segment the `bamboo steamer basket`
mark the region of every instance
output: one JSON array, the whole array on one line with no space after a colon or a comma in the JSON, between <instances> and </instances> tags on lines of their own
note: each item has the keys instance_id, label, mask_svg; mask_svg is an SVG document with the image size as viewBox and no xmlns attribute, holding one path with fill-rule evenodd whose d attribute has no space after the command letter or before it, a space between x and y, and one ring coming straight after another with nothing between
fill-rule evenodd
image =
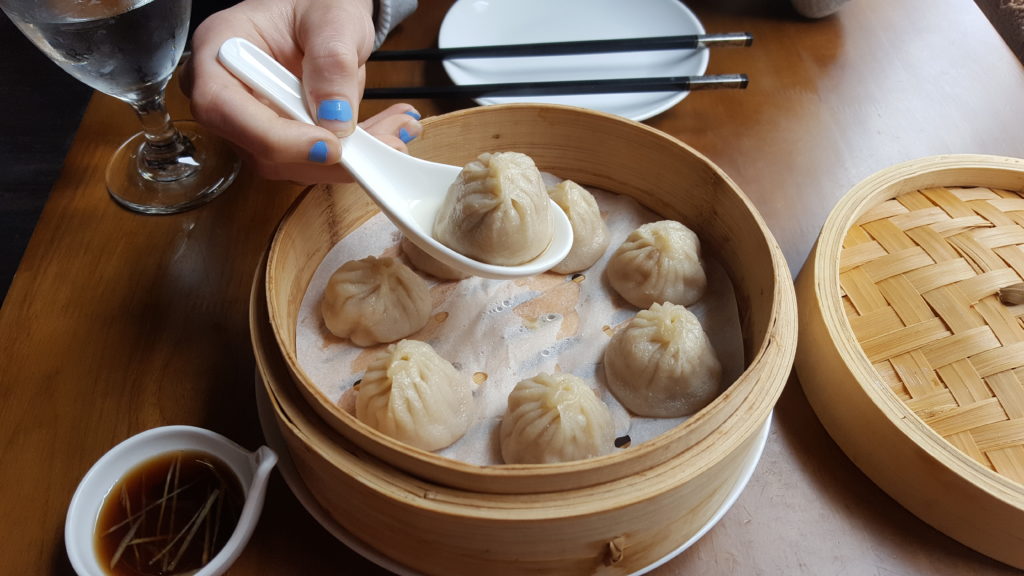
<instances>
[{"instance_id":1,"label":"bamboo steamer basket","mask_svg":"<svg viewBox=\"0 0 1024 576\"><path fill-rule=\"evenodd\" d=\"M338 525L349 534L345 541L370 557L385 558L390 568L402 567L404 573L452 576L473 576L484 573L499 576L528 574L560 576L576 574L626 575L647 571L699 536L728 500L730 493L741 485L743 475L758 457L761 443L755 434L733 443L721 433L709 435L696 444L685 458L674 459L636 476L586 488L530 495L481 493L450 487L412 476L373 456L326 425L298 390L272 332L261 283L256 279L250 305L251 337L261 383L273 413L273 422L287 446L287 457L300 476L303 486ZM731 446L723 455L722 444Z\"/></svg>"},{"instance_id":2,"label":"bamboo steamer basket","mask_svg":"<svg viewBox=\"0 0 1024 576\"><path fill-rule=\"evenodd\" d=\"M1024 160L980 155L949 155L902 163L874 174L851 189L831 213L797 281L801 332L796 368L809 402L835 441L872 480L918 517L969 547L1020 569L1024 564L1024 305L1001 303L998 292L1022 281L1024 270Z\"/></svg>"},{"instance_id":3,"label":"bamboo steamer basket","mask_svg":"<svg viewBox=\"0 0 1024 576\"><path fill-rule=\"evenodd\" d=\"M562 464L500 466L470 465L407 446L371 429L326 398L304 372L296 357L296 318L307 284L327 251L378 210L356 184L311 187L284 217L270 248L264 285L271 328L292 379L312 409L349 443L400 470L432 482L460 489L499 494L558 492L626 479L672 462L686 452L698 453L714 439L713 451L723 458L747 441L768 417L791 371L796 339L795 296L784 256L758 213L738 187L712 162L678 140L642 124L599 112L554 105L511 104L468 109L424 120L424 134L410 145L411 154L432 161L463 166L483 152L514 150L530 155L541 169L579 183L630 196L663 217L681 221L700 235L703 252L721 263L733 283L741 325L746 370L716 400L683 423L656 438L608 456Z\"/></svg>"}]
</instances>

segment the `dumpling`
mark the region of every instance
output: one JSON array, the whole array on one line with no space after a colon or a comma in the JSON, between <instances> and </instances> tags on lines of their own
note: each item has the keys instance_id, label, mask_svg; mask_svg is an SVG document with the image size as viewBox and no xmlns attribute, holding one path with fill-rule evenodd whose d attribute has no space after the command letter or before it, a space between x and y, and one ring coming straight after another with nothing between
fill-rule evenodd
<instances>
[{"instance_id":1,"label":"dumpling","mask_svg":"<svg viewBox=\"0 0 1024 576\"><path fill-rule=\"evenodd\" d=\"M449 189L436 218L433 231L434 237L443 244L468 257L487 263L498 265L518 265L534 259L544 251L551 241L553 234L550 203L542 176L531 158L524 154L513 152L483 153L465 166Z\"/></svg>"},{"instance_id":2,"label":"dumpling","mask_svg":"<svg viewBox=\"0 0 1024 576\"><path fill-rule=\"evenodd\" d=\"M564 260L551 269L556 273L567 274L584 270L590 267L603 255L609 244L609 235L607 225L601 216L597 202L591 193L581 186L570 180L566 180L548 189L549 197L559 205L569 218L573 232L573 243L570 251Z\"/></svg>"},{"instance_id":3,"label":"dumpling","mask_svg":"<svg viewBox=\"0 0 1024 576\"><path fill-rule=\"evenodd\" d=\"M541 373L534 377L520 381L509 395L507 411L500 425L500 446L503 459L506 464L556 463L595 457L611 452L614 446L615 432L613 421L608 407L581 378L571 374L559 373L553 374Z\"/></svg>"},{"instance_id":4,"label":"dumpling","mask_svg":"<svg viewBox=\"0 0 1024 576\"><path fill-rule=\"evenodd\" d=\"M637 415L655 417L679 417L694 413L712 401L720 393L721 365L697 317L683 306L672 304L654 304L647 310L640 311L625 327L614 334L604 353L604 363L607 387L626 408Z\"/></svg>"},{"instance_id":5,"label":"dumpling","mask_svg":"<svg viewBox=\"0 0 1024 576\"><path fill-rule=\"evenodd\" d=\"M700 255L700 243L696 234L681 223L669 220L644 224L630 233L610 259L606 271L608 281L615 291L630 303L639 308L648 308L651 304L669 302L686 306L692 304L701 298L706 288L706 278Z\"/></svg>"},{"instance_id":6,"label":"dumpling","mask_svg":"<svg viewBox=\"0 0 1024 576\"><path fill-rule=\"evenodd\" d=\"M403 340L378 352L372 359L356 392L356 417L371 427L395 439L421 449L432 451L447 447L463 436L468 429L474 415L472 384L469 378L464 377L445 359L440 356L429 344L414 340Z\"/></svg>"},{"instance_id":7,"label":"dumpling","mask_svg":"<svg viewBox=\"0 0 1024 576\"><path fill-rule=\"evenodd\" d=\"M371 256L363 259L348 261L332 274L327 284L321 303L321 312L328 331L341 338L349 338L357 347L396 341L412 334L424 327L428 322L432 304L428 284L407 266L394 258Z\"/></svg>"},{"instance_id":8,"label":"dumpling","mask_svg":"<svg viewBox=\"0 0 1024 576\"><path fill-rule=\"evenodd\" d=\"M471 276L467 272L450 266L438 260L423 250L413 242L403 236L400 244L403 252L411 264L418 270L442 280L460 280Z\"/></svg>"}]
</instances>

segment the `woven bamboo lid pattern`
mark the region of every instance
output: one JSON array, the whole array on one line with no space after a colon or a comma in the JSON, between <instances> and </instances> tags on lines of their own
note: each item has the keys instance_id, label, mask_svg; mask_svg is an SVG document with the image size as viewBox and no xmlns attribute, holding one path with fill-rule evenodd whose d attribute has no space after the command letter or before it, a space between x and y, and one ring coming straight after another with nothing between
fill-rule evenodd
<instances>
[{"instance_id":1,"label":"woven bamboo lid pattern","mask_svg":"<svg viewBox=\"0 0 1024 576\"><path fill-rule=\"evenodd\" d=\"M893 394L944 439L977 462L1020 484L1024 479L1024 305L1001 302L999 290L1022 282L1024 275L1024 198L1014 191L974 187L934 187L906 193L871 208L846 232L840 257L839 278L845 311L857 341L885 384Z\"/></svg>"}]
</instances>

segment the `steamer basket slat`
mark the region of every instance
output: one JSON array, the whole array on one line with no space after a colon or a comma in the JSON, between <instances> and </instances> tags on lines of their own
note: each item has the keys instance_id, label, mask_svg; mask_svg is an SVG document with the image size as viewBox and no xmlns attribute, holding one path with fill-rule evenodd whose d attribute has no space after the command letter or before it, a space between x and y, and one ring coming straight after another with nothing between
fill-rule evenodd
<instances>
[{"instance_id":1,"label":"steamer basket slat","mask_svg":"<svg viewBox=\"0 0 1024 576\"><path fill-rule=\"evenodd\" d=\"M453 487L496 493L537 493L576 489L629 477L666 463L693 448L734 420L746 422L742 435L751 433L767 418L787 379L795 352L795 298L788 268L780 250L753 205L729 178L705 157L670 136L643 125L606 114L561 106L516 104L469 109L424 121L424 134L411 143L410 153L428 160L463 165L482 152L512 150L529 154L541 169L585 185L631 196L663 217L681 220L700 236L703 250L723 265L733 285L738 306L746 366L739 378L711 404L669 432L612 455L564 464L506 466L473 466L408 447L375 431L332 403L311 383L296 359L295 325L302 296L323 254L376 210L357 184L309 188L284 218L271 244L265 281L270 322L289 371L309 405L339 434L361 449L411 474Z\"/></svg>"},{"instance_id":2,"label":"steamer basket slat","mask_svg":"<svg viewBox=\"0 0 1024 576\"><path fill-rule=\"evenodd\" d=\"M999 292L1024 280L1024 160L978 155L952 155L904 163L879 172L854 187L834 209L797 281L800 306L800 348L795 366L810 403L836 442L866 474L908 509L933 526L974 549L1019 568L1024 568L1024 322L1024 307L1001 302Z\"/></svg>"}]
</instances>

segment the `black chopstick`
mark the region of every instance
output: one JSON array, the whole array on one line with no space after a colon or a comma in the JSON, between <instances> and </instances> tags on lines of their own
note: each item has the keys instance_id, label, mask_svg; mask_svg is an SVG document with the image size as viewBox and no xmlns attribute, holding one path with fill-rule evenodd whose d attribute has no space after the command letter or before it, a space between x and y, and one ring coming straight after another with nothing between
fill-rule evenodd
<instances>
[{"instance_id":1,"label":"black chopstick","mask_svg":"<svg viewBox=\"0 0 1024 576\"><path fill-rule=\"evenodd\" d=\"M367 60L374 61L424 60L441 60L451 58L466 58L548 56L590 53L679 49L694 49L702 47L723 46L751 46L753 39L750 33L739 32L732 33L593 40L504 45L477 46L384 51L373 52Z\"/></svg>"},{"instance_id":2,"label":"black chopstick","mask_svg":"<svg viewBox=\"0 0 1024 576\"><path fill-rule=\"evenodd\" d=\"M397 99L416 98L465 97L473 98L612 93L626 93L672 91L685 91L713 89L747 88L749 78L744 74L724 74L718 75L659 77L623 79L607 79L481 84L438 86L379 88L369 88L364 91L363 99Z\"/></svg>"}]
</instances>

